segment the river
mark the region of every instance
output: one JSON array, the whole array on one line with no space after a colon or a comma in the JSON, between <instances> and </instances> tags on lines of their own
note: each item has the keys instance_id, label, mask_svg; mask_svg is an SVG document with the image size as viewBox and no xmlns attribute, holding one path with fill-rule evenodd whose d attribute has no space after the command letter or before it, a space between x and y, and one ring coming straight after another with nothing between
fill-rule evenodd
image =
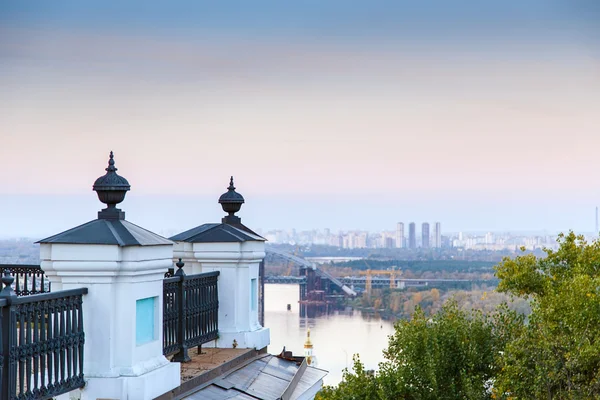
<instances>
[{"instance_id":1,"label":"river","mask_svg":"<svg viewBox=\"0 0 600 400\"><path fill-rule=\"evenodd\" d=\"M316 367L329 371L328 375L324 379L324 385L336 385L341 381L343 369L347 367L352 369L352 355L358 353L367 369L377 369L378 363L383 361L382 350L387 347L388 336L394 332L393 323L371 316L364 316L358 311L335 312L331 314L319 316L315 318L304 318L300 316L299 307L299 285L265 284L265 326L270 328L271 343L268 349L270 354L279 354L284 346L295 355L304 355L304 343L306 339L306 329L310 327L313 346L313 354L316 358ZM287 311L287 304L291 304L291 310Z\"/></svg>"}]
</instances>

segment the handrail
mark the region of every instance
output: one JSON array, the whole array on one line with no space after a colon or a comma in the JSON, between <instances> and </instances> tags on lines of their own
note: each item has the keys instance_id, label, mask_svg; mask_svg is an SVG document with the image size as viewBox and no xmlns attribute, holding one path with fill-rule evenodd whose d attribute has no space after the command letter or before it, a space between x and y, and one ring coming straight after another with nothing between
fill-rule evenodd
<instances>
[{"instance_id":1,"label":"handrail","mask_svg":"<svg viewBox=\"0 0 600 400\"><path fill-rule=\"evenodd\" d=\"M20 268L37 270L41 270L41 266L38 264L0 264L0 269L9 268Z\"/></svg>"},{"instance_id":2,"label":"handrail","mask_svg":"<svg viewBox=\"0 0 600 400\"><path fill-rule=\"evenodd\" d=\"M191 275L186 275L185 274L184 279L187 280L199 278L205 278L218 276L220 275L220 271L212 271L210 272L202 273Z\"/></svg>"},{"instance_id":3,"label":"handrail","mask_svg":"<svg viewBox=\"0 0 600 400\"><path fill-rule=\"evenodd\" d=\"M16 298L12 300L12 304L24 304L42 301L57 299L65 297L83 295L88 294L88 288L77 288L75 289L71 289L48 293L37 294L26 296Z\"/></svg>"}]
</instances>

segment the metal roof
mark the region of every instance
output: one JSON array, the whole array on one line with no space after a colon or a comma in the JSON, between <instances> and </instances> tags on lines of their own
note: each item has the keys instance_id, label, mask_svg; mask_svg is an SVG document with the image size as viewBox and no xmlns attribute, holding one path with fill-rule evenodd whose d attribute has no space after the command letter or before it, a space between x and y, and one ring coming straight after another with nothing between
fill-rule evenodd
<instances>
[{"instance_id":1,"label":"metal roof","mask_svg":"<svg viewBox=\"0 0 600 400\"><path fill-rule=\"evenodd\" d=\"M163 237L125 220L113 219L97 219L68 230L53 236L41 240L36 243L84 244L94 244L126 246L141 246L164 245L173 244L173 242Z\"/></svg>"},{"instance_id":2,"label":"metal roof","mask_svg":"<svg viewBox=\"0 0 600 400\"><path fill-rule=\"evenodd\" d=\"M243 225L239 224L236 225L220 223L210 223L208 224L204 224L171 237L170 240L175 241L181 241L195 243L235 242L256 241L264 241L266 240Z\"/></svg>"},{"instance_id":3,"label":"metal roof","mask_svg":"<svg viewBox=\"0 0 600 400\"><path fill-rule=\"evenodd\" d=\"M327 373L326 371L311 367L301 368L293 361L283 359L270 355L266 355L232 371L226 373L208 385L185 397L186 400L192 400L207 399L211 400L234 399L253 399L276 400L282 397L292 382L296 377L295 387L289 399L297 399L308 390L318 384Z\"/></svg>"}]
</instances>

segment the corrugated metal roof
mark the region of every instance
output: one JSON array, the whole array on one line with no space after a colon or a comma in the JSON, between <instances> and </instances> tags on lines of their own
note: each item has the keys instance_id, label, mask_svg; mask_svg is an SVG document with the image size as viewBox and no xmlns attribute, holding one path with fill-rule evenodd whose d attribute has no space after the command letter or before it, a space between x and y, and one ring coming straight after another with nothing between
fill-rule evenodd
<instances>
[{"instance_id":1,"label":"corrugated metal roof","mask_svg":"<svg viewBox=\"0 0 600 400\"><path fill-rule=\"evenodd\" d=\"M211 384L184 398L190 400L206 399L210 400L223 399L245 399L250 397L234 397L249 394L253 399L277 400L282 396L300 369L296 362L283 359L270 355L266 355L234 371L229 372L221 376L221 379L216 380ZM304 370L291 398L295 399L314 386L328 373L315 368L309 367Z\"/></svg>"},{"instance_id":2,"label":"corrugated metal roof","mask_svg":"<svg viewBox=\"0 0 600 400\"><path fill-rule=\"evenodd\" d=\"M247 365L243 368L237 370L227 375L225 378L227 381L232 383L237 389L244 390L248 389L252 383L260 373L267 365L268 361L263 358L255 361Z\"/></svg>"},{"instance_id":3,"label":"corrugated metal roof","mask_svg":"<svg viewBox=\"0 0 600 400\"><path fill-rule=\"evenodd\" d=\"M195 393L185 398L191 400L229 400L227 399L236 400L255 400L254 398L247 395L243 393L236 391L224 390L220 388L213 385L211 385L200 391Z\"/></svg>"},{"instance_id":4,"label":"corrugated metal roof","mask_svg":"<svg viewBox=\"0 0 600 400\"><path fill-rule=\"evenodd\" d=\"M222 224L211 223L209 224L204 224L169 238L174 241L181 241L195 243L235 242L256 241L265 241L265 239L254 233L250 230L246 228L242 230L241 226L236 226L229 224Z\"/></svg>"},{"instance_id":5,"label":"corrugated metal roof","mask_svg":"<svg viewBox=\"0 0 600 400\"><path fill-rule=\"evenodd\" d=\"M261 399L270 400L276 400L281 397L291 380L286 380L264 373L260 373L245 392Z\"/></svg>"},{"instance_id":6,"label":"corrugated metal roof","mask_svg":"<svg viewBox=\"0 0 600 400\"><path fill-rule=\"evenodd\" d=\"M94 244L128 246L141 246L164 245L172 244L174 242L125 220L97 219L84 224L45 239L40 240L38 243L82 244Z\"/></svg>"},{"instance_id":7,"label":"corrugated metal roof","mask_svg":"<svg viewBox=\"0 0 600 400\"><path fill-rule=\"evenodd\" d=\"M312 367L308 367L305 371L292 394L291 399L293 400L298 398L304 393L311 388L318 382L324 378L327 374L327 371Z\"/></svg>"}]
</instances>

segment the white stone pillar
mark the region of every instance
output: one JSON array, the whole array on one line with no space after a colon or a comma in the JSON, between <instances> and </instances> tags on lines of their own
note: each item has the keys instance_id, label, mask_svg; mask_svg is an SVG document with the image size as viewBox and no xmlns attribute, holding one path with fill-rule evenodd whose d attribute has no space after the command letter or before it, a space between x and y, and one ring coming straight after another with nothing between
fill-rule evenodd
<instances>
[{"instance_id":1,"label":"white stone pillar","mask_svg":"<svg viewBox=\"0 0 600 400\"><path fill-rule=\"evenodd\" d=\"M84 358L84 373L86 385L81 391L81 399L111 398L116 399L152 399L180 385L180 363L171 363L162 354L162 309L163 277L165 272L172 264L172 245L140 246L129 246L84 244L62 244L42 243L40 251L42 268L52 283L54 290L87 287L88 292L83 301L83 308L85 339Z\"/></svg>"},{"instance_id":2,"label":"white stone pillar","mask_svg":"<svg viewBox=\"0 0 600 400\"><path fill-rule=\"evenodd\" d=\"M262 327L259 322L259 265L265 256L264 239L242 224L240 218L235 215L245 201L242 195L236 192L232 175L227 191L219 197L219 203L227 214L220 223L211 223L201 225L171 237L175 244L173 253L175 260L181 258L186 264L185 273L194 273L219 271L218 287L219 295L219 309L218 313L219 335L217 346L223 348L237 347L262 349L267 347L270 342L269 329Z\"/></svg>"},{"instance_id":3,"label":"white stone pillar","mask_svg":"<svg viewBox=\"0 0 600 400\"><path fill-rule=\"evenodd\" d=\"M192 254L194 264L200 267L200 272L220 271L218 282L219 300L219 338L216 345L221 348L230 348L234 346L234 340L238 347L264 349L270 342L270 336L269 329L261 326L259 322L258 310L259 276L258 272L260 263L265 257L264 241L243 241L239 242L218 242L198 243L176 242L175 246L174 255L183 254L183 248L188 255Z\"/></svg>"}]
</instances>

